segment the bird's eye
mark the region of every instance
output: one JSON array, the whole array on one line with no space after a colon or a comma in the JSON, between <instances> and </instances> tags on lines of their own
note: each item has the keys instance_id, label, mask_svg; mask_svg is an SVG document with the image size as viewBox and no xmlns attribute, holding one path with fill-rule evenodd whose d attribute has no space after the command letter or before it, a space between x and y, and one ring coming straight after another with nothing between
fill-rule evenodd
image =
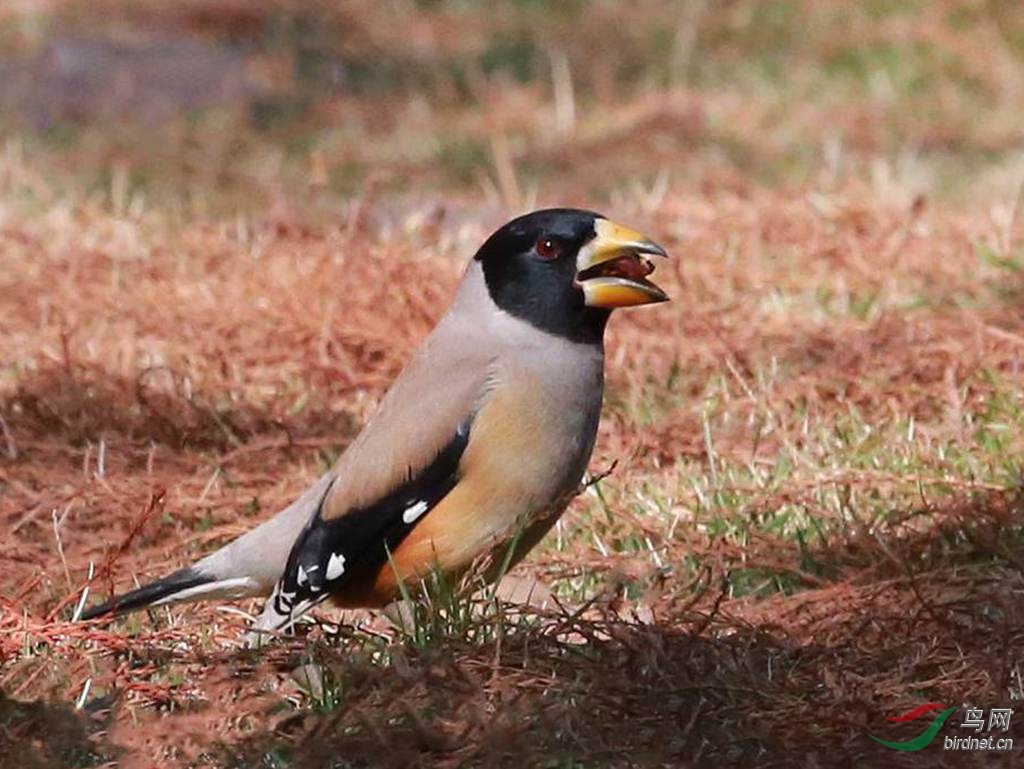
<instances>
[{"instance_id":1,"label":"bird's eye","mask_svg":"<svg viewBox=\"0 0 1024 769\"><path fill-rule=\"evenodd\" d=\"M542 259L551 260L557 257L560 252L560 246L553 238L540 238L535 245L535 251Z\"/></svg>"}]
</instances>

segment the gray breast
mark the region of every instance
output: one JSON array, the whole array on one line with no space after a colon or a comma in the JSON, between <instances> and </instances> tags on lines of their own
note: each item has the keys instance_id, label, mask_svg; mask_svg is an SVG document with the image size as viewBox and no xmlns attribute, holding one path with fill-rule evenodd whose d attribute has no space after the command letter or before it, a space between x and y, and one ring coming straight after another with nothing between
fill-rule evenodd
<instances>
[{"instance_id":1,"label":"gray breast","mask_svg":"<svg viewBox=\"0 0 1024 769\"><path fill-rule=\"evenodd\" d=\"M602 344L578 343L543 331L499 309L490 299L478 266L471 264L453 308L452 318L467 328L467 335L480 335L477 343L489 351L500 376L509 380L520 379L536 387L535 414L548 435L554 434L560 444L557 455L550 464L552 492L557 497L576 487L585 471L595 443L602 402L604 354Z\"/></svg>"}]
</instances>

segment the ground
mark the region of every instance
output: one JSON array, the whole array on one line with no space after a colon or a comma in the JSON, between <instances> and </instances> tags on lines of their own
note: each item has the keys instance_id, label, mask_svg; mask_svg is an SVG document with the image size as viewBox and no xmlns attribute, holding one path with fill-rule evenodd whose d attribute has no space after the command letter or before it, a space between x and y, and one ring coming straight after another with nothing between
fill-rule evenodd
<instances>
[{"instance_id":1,"label":"ground","mask_svg":"<svg viewBox=\"0 0 1024 769\"><path fill-rule=\"evenodd\" d=\"M16 2L0 8L0 532L0 766L374 767L378 766L737 767L1013 766L1024 750L1024 711L1010 718L1011 752L945 752L943 737L963 736L967 708L1019 708L1024 695L1024 392L1024 230L1019 213L1024 172L1024 22L1008 2L776 2L504 3L487 9L462 2L291 3ZM238 535L294 498L345 449L411 351L445 309L463 266L481 239L513 213L548 203L593 207L658 239L673 255L656 273L673 303L618 314L609 326L606 405L592 472L612 471L577 498L559 526L513 574L520 588L540 580L529 607L474 584L434 585L398 627L382 614L321 612L294 638L258 653L238 648L252 603L165 608L107 623L72 623L77 605L178 567ZM909 741L925 727L886 720L929 701L957 708L931 746L898 752L873 740Z\"/></svg>"}]
</instances>

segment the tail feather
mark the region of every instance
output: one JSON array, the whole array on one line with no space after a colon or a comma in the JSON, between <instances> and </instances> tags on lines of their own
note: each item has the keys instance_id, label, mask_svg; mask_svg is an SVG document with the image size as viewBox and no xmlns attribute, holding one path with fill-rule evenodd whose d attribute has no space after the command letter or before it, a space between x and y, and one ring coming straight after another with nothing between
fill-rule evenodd
<instances>
[{"instance_id":1,"label":"tail feather","mask_svg":"<svg viewBox=\"0 0 1024 769\"><path fill-rule=\"evenodd\" d=\"M195 601L213 599L232 599L260 595L269 595L283 572L293 543L315 510L325 491L333 480L332 473L326 473L293 503L259 526L202 559L163 578L89 609L81 614L81 619L87 620L107 615L117 615L144 608L182 601Z\"/></svg>"},{"instance_id":2,"label":"tail feather","mask_svg":"<svg viewBox=\"0 0 1024 769\"><path fill-rule=\"evenodd\" d=\"M114 616L144 608L163 605L175 602L217 598L237 598L255 594L259 586L251 579L242 577L218 580L214 577L205 575L193 567L187 567L146 585L88 609L80 616L83 621L110 614Z\"/></svg>"}]
</instances>

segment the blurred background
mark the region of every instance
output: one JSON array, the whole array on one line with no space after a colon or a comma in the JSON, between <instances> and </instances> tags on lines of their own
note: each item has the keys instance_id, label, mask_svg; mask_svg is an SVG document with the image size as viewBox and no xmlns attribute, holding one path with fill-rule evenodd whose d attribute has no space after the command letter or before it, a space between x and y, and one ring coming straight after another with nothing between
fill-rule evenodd
<instances>
[{"instance_id":1,"label":"blurred background","mask_svg":"<svg viewBox=\"0 0 1024 769\"><path fill-rule=\"evenodd\" d=\"M374 0L0 0L0 766L414 767L921 766L917 754L890 750L867 735L902 741L911 725L886 721L926 701L1016 708L1024 698L1024 392L1024 229L1019 212L1024 171L1024 14L1020 0L559 0ZM609 327L606 402L591 470L617 469L583 496L515 573L567 612L435 611L408 637L376 614L335 615L325 608L298 636L255 659L237 648L245 618L219 606L171 607L92 627L72 622L76 605L170 571L232 539L292 500L338 458L447 303L466 261L490 230L523 209L558 204L592 207L657 239L674 255L655 274L674 302L617 314ZM932 745L928 766L970 766L971 757ZM292 674L308 661L327 672L318 692ZM1024 714L1010 724L1020 753Z\"/></svg>"},{"instance_id":2,"label":"blurred background","mask_svg":"<svg viewBox=\"0 0 1024 769\"><path fill-rule=\"evenodd\" d=\"M361 2L194 0L172 3L142 0L8 0L0 10L0 130L44 172L49 184L107 192L113 177L127 191L168 199L190 211L208 213L277 207L336 216L354 196L379 195L416 204L443 198L485 200L518 208L536 201L587 201L599 206L625 196L656 197L672 187L743 190L753 185L839 185L852 178L902 193L968 198L1004 190L1022 170L1024 15L1014 0L857 2L642 0L634 3L521 0L492 4L447 0Z\"/></svg>"}]
</instances>

